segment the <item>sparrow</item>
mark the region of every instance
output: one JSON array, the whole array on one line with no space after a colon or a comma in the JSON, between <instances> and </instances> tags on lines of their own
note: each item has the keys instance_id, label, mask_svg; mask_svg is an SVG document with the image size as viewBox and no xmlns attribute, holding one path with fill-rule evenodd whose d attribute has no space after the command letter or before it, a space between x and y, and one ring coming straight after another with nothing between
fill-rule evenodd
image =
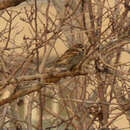
<instances>
[{"instance_id":1,"label":"sparrow","mask_svg":"<svg viewBox=\"0 0 130 130\"><path fill-rule=\"evenodd\" d=\"M79 64L82 59L84 55L84 46L81 44L75 44L75 45L71 47L67 50L65 52L62 56L61 54L61 57L58 58L55 63L55 67L64 68L66 69L64 70L68 70L71 71Z\"/></svg>"}]
</instances>

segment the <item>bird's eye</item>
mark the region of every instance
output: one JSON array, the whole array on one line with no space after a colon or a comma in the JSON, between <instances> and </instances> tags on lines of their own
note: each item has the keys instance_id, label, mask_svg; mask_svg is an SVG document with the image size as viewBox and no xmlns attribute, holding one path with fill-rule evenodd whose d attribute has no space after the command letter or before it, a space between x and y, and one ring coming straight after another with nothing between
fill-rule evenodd
<instances>
[{"instance_id":1,"label":"bird's eye","mask_svg":"<svg viewBox=\"0 0 130 130\"><path fill-rule=\"evenodd\" d=\"M81 44L79 44L79 48L83 48L83 45Z\"/></svg>"}]
</instances>

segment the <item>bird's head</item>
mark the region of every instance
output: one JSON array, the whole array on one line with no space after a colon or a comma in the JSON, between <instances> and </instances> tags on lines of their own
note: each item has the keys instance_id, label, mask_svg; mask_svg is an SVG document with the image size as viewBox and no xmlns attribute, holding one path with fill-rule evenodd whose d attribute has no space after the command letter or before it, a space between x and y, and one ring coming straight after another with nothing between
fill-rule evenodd
<instances>
[{"instance_id":1,"label":"bird's head","mask_svg":"<svg viewBox=\"0 0 130 130\"><path fill-rule=\"evenodd\" d=\"M76 44L72 47L78 51L83 53L84 55L85 53L84 54L85 50L85 46L82 44Z\"/></svg>"}]
</instances>

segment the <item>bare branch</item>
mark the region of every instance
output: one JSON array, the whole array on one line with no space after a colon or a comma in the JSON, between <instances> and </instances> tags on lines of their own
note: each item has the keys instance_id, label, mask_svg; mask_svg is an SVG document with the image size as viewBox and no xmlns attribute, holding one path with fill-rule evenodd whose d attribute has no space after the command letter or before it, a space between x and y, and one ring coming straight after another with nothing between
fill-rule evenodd
<instances>
[{"instance_id":1,"label":"bare branch","mask_svg":"<svg viewBox=\"0 0 130 130\"><path fill-rule=\"evenodd\" d=\"M0 0L0 10L5 9L9 7L16 6L25 1L27 0Z\"/></svg>"}]
</instances>

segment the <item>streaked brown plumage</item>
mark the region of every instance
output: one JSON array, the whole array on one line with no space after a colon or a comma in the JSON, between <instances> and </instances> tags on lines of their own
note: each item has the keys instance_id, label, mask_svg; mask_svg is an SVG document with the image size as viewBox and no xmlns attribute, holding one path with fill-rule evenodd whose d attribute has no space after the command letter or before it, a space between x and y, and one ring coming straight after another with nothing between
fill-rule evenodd
<instances>
[{"instance_id":1,"label":"streaked brown plumage","mask_svg":"<svg viewBox=\"0 0 130 130\"><path fill-rule=\"evenodd\" d=\"M84 53L84 48L82 44L77 44L73 46L66 51L65 52L62 56L57 59L56 62L55 66L58 67L64 68L70 71L74 70L72 69L74 68L79 64L83 57Z\"/></svg>"}]
</instances>

